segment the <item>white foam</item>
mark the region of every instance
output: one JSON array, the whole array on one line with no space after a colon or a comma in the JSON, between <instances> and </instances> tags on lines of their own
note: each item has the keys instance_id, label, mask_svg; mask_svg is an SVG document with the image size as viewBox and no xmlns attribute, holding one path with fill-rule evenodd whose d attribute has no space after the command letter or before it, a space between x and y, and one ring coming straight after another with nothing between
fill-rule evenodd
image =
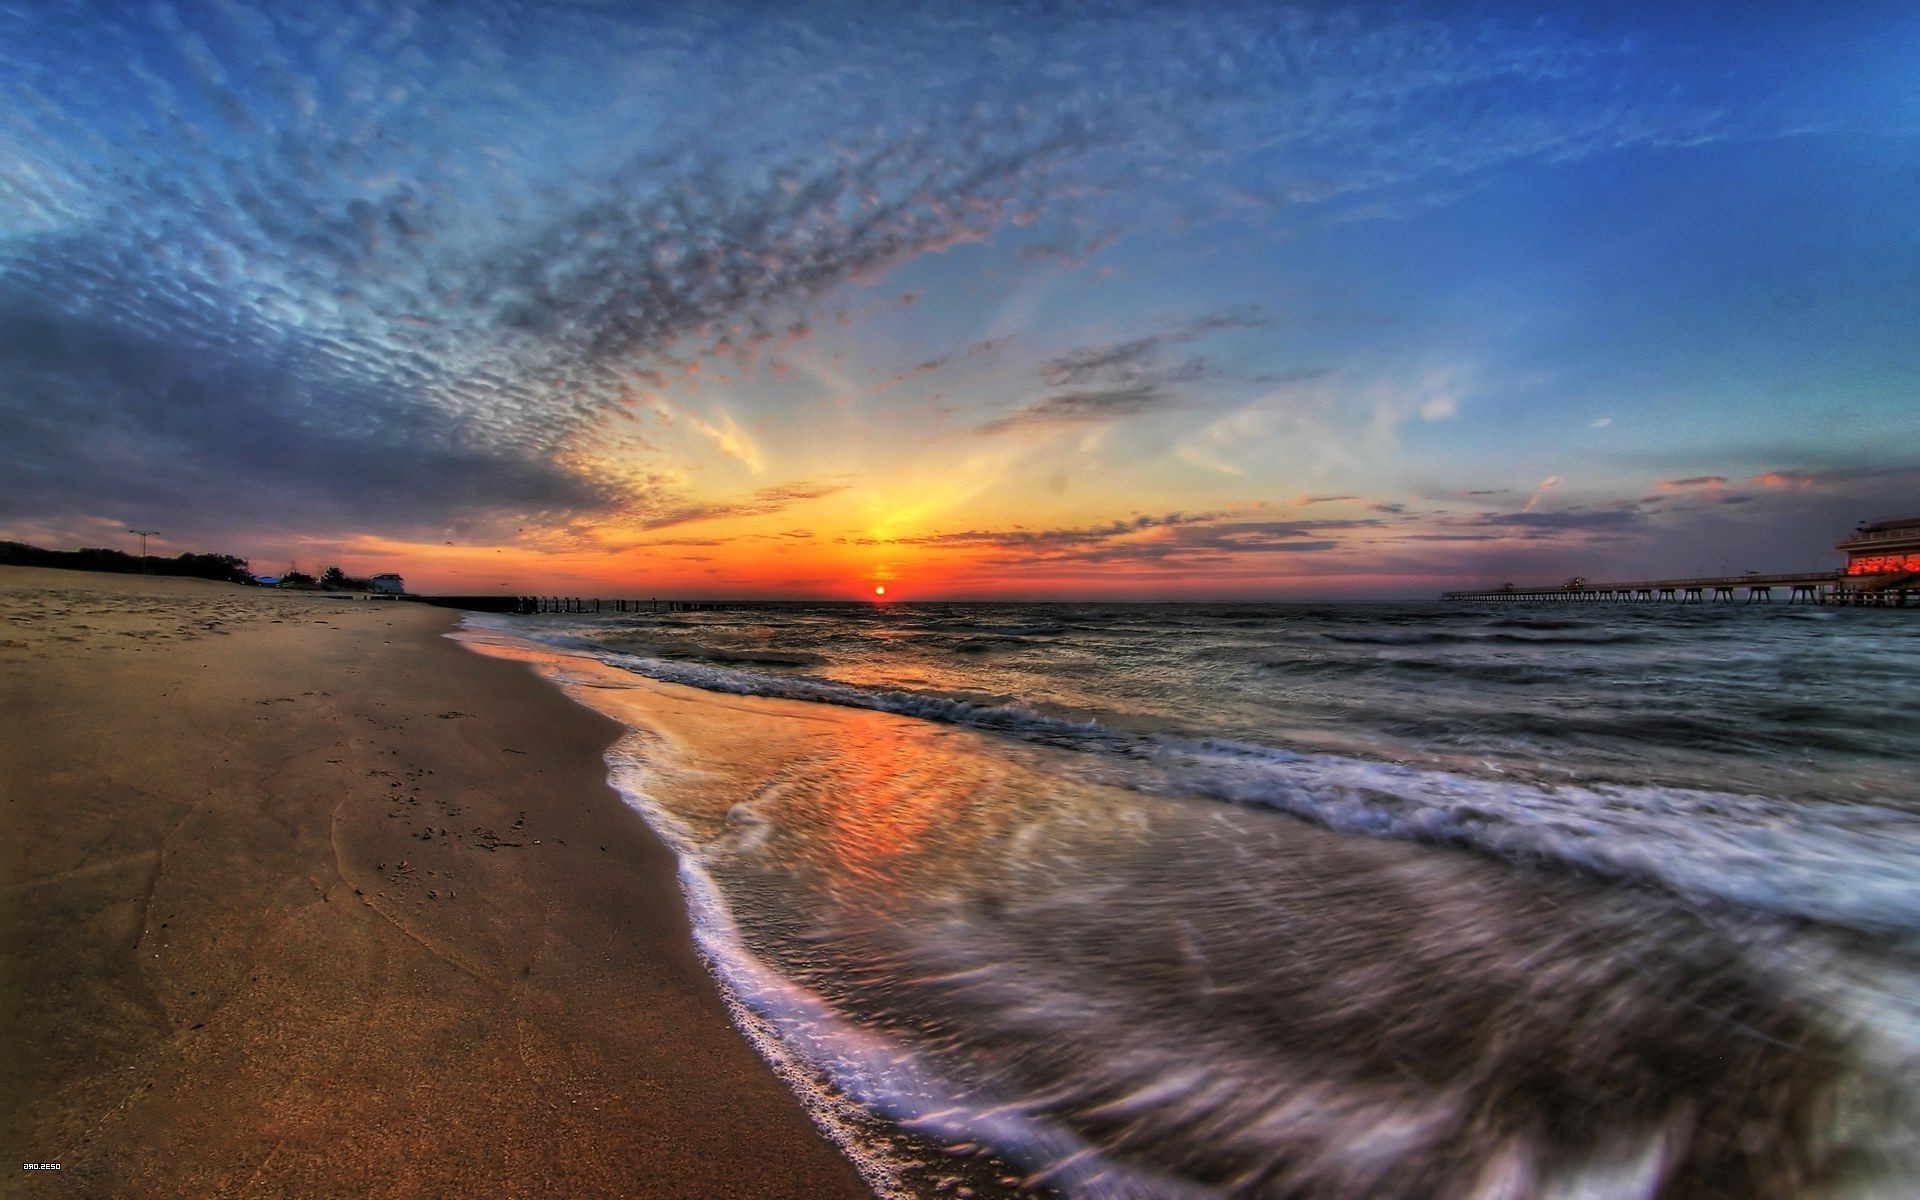
<instances>
[{"instance_id":1,"label":"white foam","mask_svg":"<svg viewBox=\"0 0 1920 1200\"><path fill-rule=\"evenodd\" d=\"M772 676L739 669L613 652L591 641L547 634L543 640L650 678L716 692L835 704L960 725L1043 744L1101 753L1134 766L1133 785L1274 809L1344 832L1462 846L1527 866L1550 866L1660 887L1683 897L1910 939L1920 937L1920 816L1881 804L1810 805L1751 794L1602 784L1558 786L1216 740L1183 740L1121 732L1091 721L1071 721L1015 704L989 705L907 691L876 691L804 676Z\"/></svg>"},{"instance_id":2,"label":"white foam","mask_svg":"<svg viewBox=\"0 0 1920 1200\"><path fill-rule=\"evenodd\" d=\"M1068 1131L1028 1115L1024 1103L997 1103L966 1095L904 1049L843 1019L818 997L767 966L747 945L722 891L702 864L700 848L691 831L651 798L651 784L668 747L643 730L627 734L607 752L611 784L676 854L696 945L714 977L735 1025L801 1102L813 1122L842 1152L881 1200L911 1200L921 1194L908 1180L915 1167L928 1167L874 1132L882 1122L946 1141L978 1141L1030 1167L1032 1174L1087 1200L1216 1200L1214 1191L1122 1167Z\"/></svg>"},{"instance_id":3,"label":"white foam","mask_svg":"<svg viewBox=\"0 0 1920 1200\"><path fill-rule=\"evenodd\" d=\"M1911 937L1920 929L1920 818L1880 806L1798 805L1766 797L1698 790L1607 785L1550 786L1324 755L1305 755L1221 742L1164 742L1154 756L1175 790L1288 812L1340 831L1465 846L1521 864L1569 867L1604 877L1654 884L1684 896L1781 916L1810 919L1883 934Z\"/></svg>"}]
</instances>

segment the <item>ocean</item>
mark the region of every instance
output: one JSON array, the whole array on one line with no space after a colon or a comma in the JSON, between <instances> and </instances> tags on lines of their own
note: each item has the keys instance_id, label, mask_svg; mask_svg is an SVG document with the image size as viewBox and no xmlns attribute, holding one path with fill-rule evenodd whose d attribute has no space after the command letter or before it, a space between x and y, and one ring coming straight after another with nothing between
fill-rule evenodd
<instances>
[{"instance_id":1,"label":"ocean","mask_svg":"<svg viewBox=\"0 0 1920 1200\"><path fill-rule=\"evenodd\" d=\"M700 944L745 1031L882 1196L1287 1197L1301 1200L1906 1197L1920 1187L1920 627L1909 613L1803 606L1311 604L891 604L788 604L771 610L468 618L464 636L483 650L523 657L630 731L609 755L612 781L676 852Z\"/></svg>"}]
</instances>

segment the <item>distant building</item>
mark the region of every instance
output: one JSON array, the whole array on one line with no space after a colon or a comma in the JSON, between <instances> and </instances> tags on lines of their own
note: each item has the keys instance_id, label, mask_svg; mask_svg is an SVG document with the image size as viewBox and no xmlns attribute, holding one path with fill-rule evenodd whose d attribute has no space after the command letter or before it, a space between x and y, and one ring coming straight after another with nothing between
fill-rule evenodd
<instances>
[{"instance_id":1,"label":"distant building","mask_svg":"<svg viewBox=\"0 0 1920 1200\"><path fill-rule=\"evenodd\" d=\"M392 573L383 573L374 576L369 580L370 590L377 595L402 595L405 591L403 579L400 575Z\"/></svg>"},{"instance_id":2,"label":"distant building","mask_svg":"<svg viewBox=\"0 0 1920 1200\"><path fill-rule=\"evenodd\" d=\"M1844 574L1848 576L1886 577L1920 573L1920 517L1909 517L1862 524L1852 534L1838 543L1836 548L1848 555Z\"/></svg>"}]
</instances>

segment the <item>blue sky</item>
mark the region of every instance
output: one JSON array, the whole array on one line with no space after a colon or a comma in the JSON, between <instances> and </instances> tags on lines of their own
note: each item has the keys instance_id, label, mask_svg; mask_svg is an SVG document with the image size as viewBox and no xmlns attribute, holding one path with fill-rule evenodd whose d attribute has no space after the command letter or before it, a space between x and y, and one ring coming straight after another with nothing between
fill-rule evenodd
<instances>
[{"instance_id":1,"label":"blue sky","mask_svg":"<svg viewBox=\"0 0 1920 1200\"><path fill-rule=\"evenodd\" d=\"M1920 375L1920 12L1903 5L824 5L762 5L0 4L0 534L56 544L112 542L128 524L162 528L173 547L233 549L266 563L335 557L452 587L665 580L683 590L829 595L884 579L917 595L1409 595L1481 580L1824 565L1850 523L1920 507L1913 398Z\"/></svg>"}]
</instances>

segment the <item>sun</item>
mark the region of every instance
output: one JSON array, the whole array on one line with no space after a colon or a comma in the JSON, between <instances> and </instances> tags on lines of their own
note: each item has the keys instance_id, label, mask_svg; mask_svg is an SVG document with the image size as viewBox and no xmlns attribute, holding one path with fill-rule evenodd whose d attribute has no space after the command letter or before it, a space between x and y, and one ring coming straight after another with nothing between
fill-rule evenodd
<instances>
[{"instance_id":1,"label":"sun","mask_svg":"<svg viewBox=\"0 0 1920 1200\"><path fill-rule=\"evenodd\" d=\"M884 596L886 593L886 587L883 585L876 585L874 589L874 594L877 596Z\"/></svg>"}]
</instances>

